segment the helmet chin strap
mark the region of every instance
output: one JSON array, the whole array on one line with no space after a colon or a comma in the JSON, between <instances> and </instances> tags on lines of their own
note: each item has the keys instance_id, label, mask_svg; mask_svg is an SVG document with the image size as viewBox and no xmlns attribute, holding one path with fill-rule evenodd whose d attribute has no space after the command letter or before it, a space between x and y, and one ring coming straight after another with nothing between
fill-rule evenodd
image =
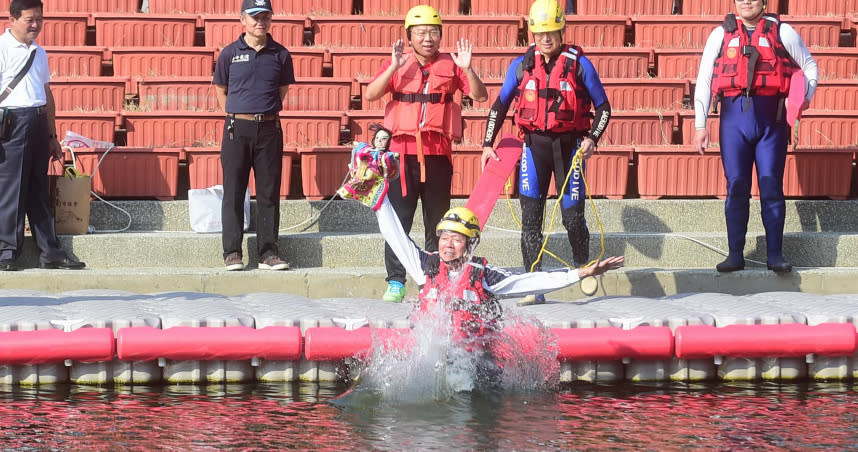
<instances>
[{"instance_id":1,"label":"helmet chin strap","mask_svg":"<svg viewBox=\"0 0 858 452\"><path fill-rule=\"evenodd\" d=\"M442 262L453 270L456 271L460 270L463 266L464 262L466 262L467 258L469 257L467 253L462 256L458 258L448 261L443 259Z\"/></svg>"}]
</instances>

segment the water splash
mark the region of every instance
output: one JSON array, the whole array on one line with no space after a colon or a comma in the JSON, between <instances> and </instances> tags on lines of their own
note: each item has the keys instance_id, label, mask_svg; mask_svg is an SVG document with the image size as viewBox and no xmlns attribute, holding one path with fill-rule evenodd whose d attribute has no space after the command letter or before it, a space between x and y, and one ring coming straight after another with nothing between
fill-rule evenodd
<instances>
[{"instance_id":1,"label":"water splash","mask_svg":"<svg viewBox=\"0 0 858 452\"><path fill-rule=\"evenodd\" d=\"M559 350L556 337L540 322L534 318L522 316L515 312L507 312L504 321L504 329L495 339L493 350L503 371L501 384L505 391L542 391L555 390L560 381L560 364L557 357Z\"/></svg>"},{"instance_id":2,"label":"water splash","mask_svg":"<svg viewBox=\"0 0 858 452\"><path fill-rule=\"evenodd\" d=\"M382 334L382 330L375 330L372 350L360 377L360 391L374 391L383 402L412 403L431 400L438 401L447 400L459 392L502 390L508 392L554 390L559 382L560 367L557 358L556 338L536 319L522 317L513 312L506 313L498 327L481 335L461 338L459 332L455 331L449 310L451 294L441 294L440 301L424 312L416 304L410 318L413 326L408 330L392 336Z\"/></svg>"}]
</instances>

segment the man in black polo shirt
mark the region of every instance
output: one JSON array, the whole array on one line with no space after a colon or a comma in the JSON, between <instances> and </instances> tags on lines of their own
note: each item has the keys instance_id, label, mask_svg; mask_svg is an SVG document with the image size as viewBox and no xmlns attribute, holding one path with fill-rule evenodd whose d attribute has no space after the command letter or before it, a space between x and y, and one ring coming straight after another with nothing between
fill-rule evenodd
<instances>
[{"instance_id":1,"label":"man in black polo shirt","mask_svg":"<svg viewBox=\"0 0 858 452\"><path fill-rule=\"evenodd\" d=\"M283 136L278 115L290 85L295 82L292 60L286 48L274 41L268 32L271 26L273 12L270 0L243 0L241 18L245 31L237 40L223 49L218 58L213 81L221 107L227 112L222 143L221 158L224 192L222 211L224 262L227 270L242 270L243 204L251 167L255 172L257 205L256 220L257 242L260 269L285 270L289 265L278 256L279 220L279 198L281 183Z\"/></svg>"}]
</instances>

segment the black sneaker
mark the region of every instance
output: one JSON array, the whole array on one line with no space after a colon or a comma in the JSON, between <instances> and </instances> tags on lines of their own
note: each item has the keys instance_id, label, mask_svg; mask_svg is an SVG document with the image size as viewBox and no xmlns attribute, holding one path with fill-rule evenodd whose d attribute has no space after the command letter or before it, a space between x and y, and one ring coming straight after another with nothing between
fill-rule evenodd
<instances>
[{"instance_id":1,"label":"black sneaker","mask_svg":"<svg viewBox=\"0 0 858 452\"><path fill-rule=\"evenodd\" d=\"M13 259L2 259L4 260L0 260L0 271L15 271L19 270L19 268L15 260Z\"/></svg>"}]
</instances>

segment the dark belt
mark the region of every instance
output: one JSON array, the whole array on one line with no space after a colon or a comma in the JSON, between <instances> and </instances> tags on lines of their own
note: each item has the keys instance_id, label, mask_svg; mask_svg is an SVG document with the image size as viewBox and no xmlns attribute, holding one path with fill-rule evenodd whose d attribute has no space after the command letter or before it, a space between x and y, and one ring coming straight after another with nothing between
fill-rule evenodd
<instances>
[{"instance_id":1,"label":"dark belt","mask_svg":"<svg viewBox=\"0 0 858 452\"><path fill-rule=\"evenodd\" d=\"M274 121L279 119L279 115L276 113L270 113L248 114L234 114L230 113L226 116L234 119L247 120L257 122L261 122Z\"/></svg>"},{"instance_id":2,"label":"dark belt","mask_svg":"<svg viewBox=\"0 0 858 452\"><path fill-rule=\"evenodd\" d=\"M47 108L44 104L43 106L33 107L7 108L12 113L22 113L33 112L38 115L45 115L47 112Z\"/></svg>"},{"instance_id":3,"label":"dark belt","mask_svg":"<svg viewBox=\"0 0 858 452\"><path fill-rule=\"evenodd\" d=\"M415 103L449 103L453 101L453 95L449 93L441 94L443 93L430 93L426 94L420 93L404 93L394 92L392 96L393 100L402 102Z\"/></svg>"}]
</instances>

